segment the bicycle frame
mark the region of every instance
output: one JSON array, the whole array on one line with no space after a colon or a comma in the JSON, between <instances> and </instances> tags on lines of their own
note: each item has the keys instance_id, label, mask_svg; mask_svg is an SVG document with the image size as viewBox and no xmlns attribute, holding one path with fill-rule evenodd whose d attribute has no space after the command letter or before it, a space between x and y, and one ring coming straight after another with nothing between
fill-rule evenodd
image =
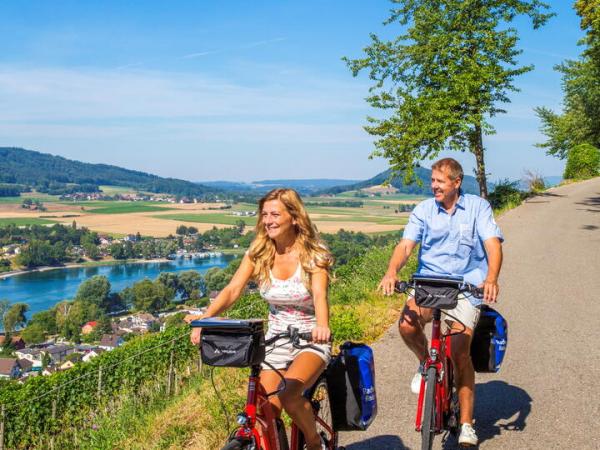
<instances>
[{"instance_id":1,"label":"bicycle frame","mask_svg":"<svg viewBox=\"0 0 600 450\"><path fill-rule=\"evenodd\" d=\"M425 363L424 372L432 366L436 367L435 402L436 407L435 424L435 433L439 433L445 429L444 417L448 417L447 414L451 412L452 391L453 385L453 368L451 358L451 334L442 335L441 328L441 311L434 308L433 313L431 341L428 358ZM415 425L416 431L422 431L422 423L426 380L423 375L421 382L421 386L418 398L417 411Z\"/></svg>"},{"instance_id":2,"label":"bicycle frame","mask_svg":"<svg viewBox=\"0 0 600 450\"><path fill-rule=\"evenodd\" d=\"M257 443L257 450L300 450L302 445L301 432L294 422L291 426L291 436L289 448L286 435L282 439L278 429L276 417L268 400L268 396L264 389L260 383L259 377L261 370L260 366L253 366L249 378L246 403L244 410L245 419L245 423L241 423L239 428L234 436L242 441L253 441ZM319 416L315 415L316 422L327 432L329 436L333 436L335 432L326 422L322 420ZM330 441L330 450L334 450L335 440ZM257 426L258 423L263 431L261 435Z\"/></svg>"}]
</instances>

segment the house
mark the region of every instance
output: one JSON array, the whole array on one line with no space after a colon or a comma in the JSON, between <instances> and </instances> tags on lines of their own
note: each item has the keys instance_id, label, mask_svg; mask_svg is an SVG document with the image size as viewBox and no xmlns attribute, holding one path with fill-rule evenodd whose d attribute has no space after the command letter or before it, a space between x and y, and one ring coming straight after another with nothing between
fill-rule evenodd
<instances>
[{"instance_id":1,"label":"house","mask_svg":"<svg viewBox=\"0 0 600 450\"><path fill-rule=\"evenodd\" d=\"M60 371L61 370L66 370L70 369L75 366L75 363L72 361L68 360L59 366Z\"/></svg>"},{"instance_id":2,"label":"house","mask_svg":"<svg viewBox=\"0 0 600 450\"><path fill-rule=\"evenodd\" d=\"M35 370L34 365L30 360L24 359L18 359L18 363L21 369L22 374L30 372Z\"/></svg>"},{"instance_id":3,"label":"house","mask_svg":"<svg viewBox=\"0 0 600 450\"><path fill-rule=\"evenodd\" d=\"M20 367L16 358L0 358L0 378L10 379L14 379L19 377L21 371Z\"/></svg>"},{"instance_id":4,"label":"house","mask_svg":"<svg viewBox=\"0 0 600 450\"><path fill-rule=\"evenodd\" d=\"M11 341L12 347L16 350L20 350L25 348L26 347L25 343L20 336L13 336L11 337ZM3 349L5 343L6 337L5 335L0 335L0 349Z\"/></svg>"},{"instance_id":5,"label":"house","mask_svg":"<svg viewBox=\"0 0 600 450\"><path fill-rule=\"evenodd\" d=\"M74 347L66 345L53 345L41 350L45 353L49 355L53 363L57 364L63 361L66 357L68 355L74 352Z\"/></svg>"},{"instance_id":6,"label":"house","mask_svg":"<svg viewBox=\"0 0 600 450\"><path fill-rule=\"evenodd\" d=\"M57 372L59 370L55 367L47 366L49 367L44 368L41 373L42 373L43 376L48 376L53 374Z\"/></svg>"},{"instance_id":7,"label":"house","mask_svg":"<svg viewBox=\"0 0 600 450\"><path fill-rule=\"evenodd\" d=\"M92 333L97 325L98 324L97 321L92 321L88 322L82 327L81 332L82 335L86 335Z\"/></svg>"},{"instance_id":8,"label":"house","mask_svg":"<svg viewBox=\"0 0 600 450\"><path fill-rule=\"evenodd\" d=\"M92 359L98 356L105 351L107 351L101 348L96 348L86 352L82 358L83 363L84 362L88 362Z\"/></svg>"},{"instance_id":9,"label":"house","mask_svg":"<svg viewBox=\"0 0 600 450\"><path fill-rule=\"evenodd\" d=\"M103 334L99 347L106 350L111 350L122 345L124 341L122 337L114 334Z\"/></svg>"},{"instance_id":10,"label":"house","mask_svg":"<svg viewBox=\"0 0 600 450\"><path fill-rule=\"evenodd\" d=\"M26 359L32 362L34 366L38 365L41 367L43 355L41 349L37 348L25 348L20 350L15 351L15 355L16 355L18 359Z\"/></svg>"}]
</instances>

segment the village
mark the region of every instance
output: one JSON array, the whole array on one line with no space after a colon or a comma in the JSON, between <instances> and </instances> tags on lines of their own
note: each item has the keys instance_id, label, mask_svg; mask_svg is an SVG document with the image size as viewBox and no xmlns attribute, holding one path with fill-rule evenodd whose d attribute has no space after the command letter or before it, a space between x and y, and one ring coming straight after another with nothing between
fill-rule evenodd
<instances>
[{"instance_id":1,"label":"village","mask_svg":"<svg viewBox=\"0 0 600 450\"><path fill-rule=\"evenodd\" d=\"M71 369L77 364L85 363L105 352L113 350L135 336L151 332L163 332L172 323L182 323L181 317L188 314L194 315L201 314L205 309L188 307L167 312L162 312L155 315L145 312L140 312L119 317L110 321L111 332L99 334L99 338L96 342L76 344L58 336L49 336L45 342L28 346L19 335L9 336L10 343L6 342L7 337L4 333L0 335L0 351L4 354L11 352L15 357L0 357L0 379L10 379L22 382L31 377L40 376L47 376L57 372ZM87 337L98 333L101 323L97 321L89 321L82 326L80 332L83 342ZM213 292L210 297L215 297L217 293Z\"/></svg>"}]
</instances>

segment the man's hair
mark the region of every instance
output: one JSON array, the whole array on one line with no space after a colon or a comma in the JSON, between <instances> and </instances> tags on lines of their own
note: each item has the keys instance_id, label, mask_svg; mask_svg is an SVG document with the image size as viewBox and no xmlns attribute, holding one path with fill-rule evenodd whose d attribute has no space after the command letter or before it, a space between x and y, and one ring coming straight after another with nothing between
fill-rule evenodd
<instances>
[{"instance_id":1,"label":"man's hair","mask_svg":"<svg viewBox=\"0 0 600 450\"><path fill-rule=\"evenodd\" d=\"M464 176L463 169L459 162L452 158L444 158L437 161L431 166L431 170L441 170L445 168L447 169L449 178L454 181L459 177L462 183Z\"/></svg>"}]
</instances>

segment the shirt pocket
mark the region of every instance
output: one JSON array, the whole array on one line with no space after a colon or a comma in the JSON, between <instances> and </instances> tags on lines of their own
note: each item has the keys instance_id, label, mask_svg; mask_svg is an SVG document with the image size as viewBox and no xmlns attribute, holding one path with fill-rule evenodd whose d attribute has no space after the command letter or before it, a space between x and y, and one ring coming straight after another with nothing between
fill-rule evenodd
<instances>
[{"instance_id":1,"label":"shirt pocket","mask_svg":"<svg viewBox=\"0 0 600 450\"><path fill-rule=\"evenodd\" d=\"M473 227L469 224L460 224L459 228L458 245L458 253L460 257L466 258L470 256L473 251L475 246L475 242L473 234Z\"/></svg>"}]
</instances>

